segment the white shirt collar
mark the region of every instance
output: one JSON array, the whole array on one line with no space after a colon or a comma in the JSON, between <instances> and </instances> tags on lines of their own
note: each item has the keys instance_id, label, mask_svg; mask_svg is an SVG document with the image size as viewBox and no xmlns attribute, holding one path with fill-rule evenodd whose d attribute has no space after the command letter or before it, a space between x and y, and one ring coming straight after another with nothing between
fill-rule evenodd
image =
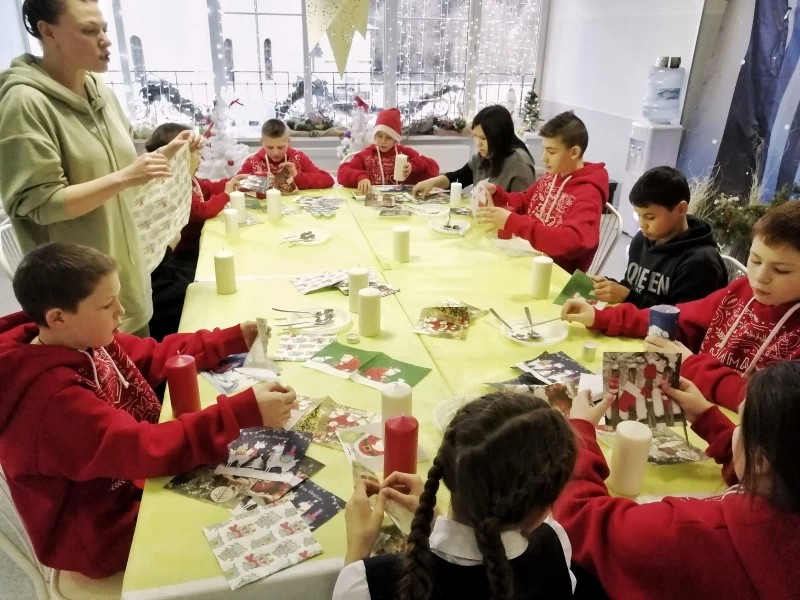
<instances>
[{"instance_id":1,"label":"white shirt collar","mask_svg":"<svg viewBox=\"0 0 800 600\"><path fill-rule=\"evenodd\" d=\"M430 545L432 552L451 563L462 565L475 565L483 563L482 553L479 549L473 528L440 515L435 521L430 538ZM507 558L511 560L523 554L528 546L528 541L522 534L520 529L512 529L501 532L501 538Z\"/></svg>"}]
</instances>

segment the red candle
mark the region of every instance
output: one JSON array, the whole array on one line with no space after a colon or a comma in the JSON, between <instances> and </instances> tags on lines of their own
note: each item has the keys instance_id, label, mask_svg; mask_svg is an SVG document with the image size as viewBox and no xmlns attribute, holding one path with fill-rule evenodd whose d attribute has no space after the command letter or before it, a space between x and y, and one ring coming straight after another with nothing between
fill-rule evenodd
<instances>
[{"instance_id":1,"label":"red candle","mask_svg":"<svg viewBox=\"0 0 800 600\"><path fill-rule=\"evenodd\" d=\"M167 359L165 364L170 400L173 412L173 416L177 418L181 414L200 410L200 403L196 364L194 357L186 355L177 355Z\"/></svg>"},{"instance_id":2,"label":"red candle","mask_svg":"<svg viewBox=\"0 0 800 600\"><path fill-rule=\"evenodd\" d=\"M404 414L387 419L385 423L384 440L384 479L396 471L406 473L415 474L417 466L417 454L419 425L417 419L412 416Z\"/></svg>"}]
</instances>

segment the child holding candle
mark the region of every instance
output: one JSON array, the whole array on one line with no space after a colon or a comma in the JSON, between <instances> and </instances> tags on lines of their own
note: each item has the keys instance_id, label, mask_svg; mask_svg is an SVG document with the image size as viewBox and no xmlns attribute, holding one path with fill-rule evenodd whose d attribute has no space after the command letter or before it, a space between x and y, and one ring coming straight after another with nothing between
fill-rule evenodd
<instances>
[{"instance_id":1,"label":"child holding candle","mask_svg":"<svg viewBox=\"0 0 800 600\"><path fill-rule=\"evenodd\" d=\"M315 165L306 154L291 147L291 140L290 131L284 122L278 119L269 119L262 124L261 137L262 148L246 158L239 172L247 175L252 174L267 177L274 184L275 174L284 167L288 167L292 183L299 189L315 189L330 188L335 184L332 176Z\"/></svg>"},{"instance_id":2,"label":"child holding candle","mask_svg":"<svg viewBox=\"0 0 800 600\"><path fill-rule=\"evenodd\" d=\"M610 471L596 440L595 427L612 398L591 407L588 393L579 393L572 408L572 426L581 439L578 461L571 480L555 504L554 515L563 524L573 544L575 563L597 577L610 597L630 600L688 598L722 598L736 600L795 598L800 587L800 470L800 450L795 439L800 428L800 406L796 398L800 383L800 361L773 364L755 375L748 381L747 400L738 428L683 377L679 389L665 389L682 407L695 432L710 443L706 453L723 466L724 481L734 486L720 496L704 499L666 497L659 502L638 505L634 500L610 497L604 482Z\"/></svg>"},{"instance_id":3,"label":"child holding candle","mask_svg":"<svg viewBox=\"0 0 800 600\"><path fill-rule=\"evenodd\" d=\"M464 188L488 178L490 182L512 192L522 192L536 181L534 161L525 143L516 136L512 116L504 106L492 105L483 108L474 117L471 128L474 143L477 151L461 169L436 176L421 182L414 186L412 193L419 196L425 196L435 187L446 189L455 183ZM460 204L455 199L451 197L451 204Z\"/></svg>"},{"instance_id":4,"label":"child holding candle","mask_svg":"<svg viewBox=\"0 0 800 600\"><path fill-rule=\"evenodd\" d=\"M449 425L424 485L420 478L396 472L385 479L374 510L370 509L365 481L359 480L345 510L347 533L347 554L333 594L333 599L364 600L371 598L398 598L405 600L446 597L459 598L572 598L575 583L569 568L571 553L569 542L560 525L549 517L550 508L568 480L576 458L576 442L565 417L543 400L520 394L492 393L459 408ZM383 518L383 506L390 499L415 512L405 556L387 555L369 558ZM452 495L449 514L436 517L436 493L442 480Z\"/></svg>"},{"instance_id":5,"label":"child holding candle","mask_svg":"<svg viewBox=\"0 0 800 600\"><path fill-rule=\"evenodd\" d=\"M367 194L373 184L382 185L413 184L433 176L438 172L439 167L435 161L420 154L410 147L401 145L402 133L401 116L398 108L384 109L378 114L373 132L374 143L358 153L350 160L341 164L338 169L337 180L343 186L357 189L359 194ZM395 165L398 155L403 155L406 160L400 180L395 173Z\"/></svg>"},{"instance_id":6,"label":"child holding candle","mask_svg":"<svg viewBox=\"0 0 800 600\"><path fill-rule=\"evenodd\" d=\"M684 353L680 373L696 384L704 397L735 411L743 400L747 378L757 370L778 361L800 358L800 269L800 202L788 202L771 210L755 224L746 277L740 277L724 288L702 299L679 304L680 314L676 342L657 336L647 336L650 310L638 308L628 303L598 311L583 300L567 300L562 309L562 319L577 322L611 336L644 337L646 351Z\"/></svg>"},{"instance_id":7,"label":"child holding candle","mask_svg":"<svg viewBox=\"0 0 800 600\"><path fill-rule=\"evenodd\" d=\"M141 491L134 480L184 473L200 465L212 465L227 457L227 444L238 437L240 428L263 426L282 427L297 399L293 389L265 383L230 397L220 396L215 404L170 422L158 423L161 408L152 388L164 381L167 360L180 354L193 357L199 369L212 368L228 355L247 351L257 337L256 323L249 322L226 329L168 336L162 344L118 332L124 311L119 301L120 285L114 260L92 248L59 242L42 244L24 257L14 275L14 291L23 311L0 319L0 461L10 489L39 561L48 567L79 572L93 578L107 577L125 568L136 521Z\"/></svg>"}]
</instances>

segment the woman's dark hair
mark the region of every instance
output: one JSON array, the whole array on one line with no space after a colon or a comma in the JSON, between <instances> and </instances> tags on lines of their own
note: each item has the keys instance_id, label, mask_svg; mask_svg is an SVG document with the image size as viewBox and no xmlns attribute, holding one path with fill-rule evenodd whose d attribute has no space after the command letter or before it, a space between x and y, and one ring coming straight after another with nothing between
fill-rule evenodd
<instances>
[{"instance_id":1,"label":"woman's dark hair","mask_svg":"<svg viewBox=\"0 0 800 600\"><path fill-rule=\"evenodd\" d=\"M795 513L800 513L800 462L797 457L796 437L800 427L800 407L797 395L800 388L800 361L795 360L776 363L754 374L748 382L746 401L741 422L741 440L744 446L745 464L741 482L744 489L763 494L774 507ZM769 485L766 490L760 490L756 480L760 477L756 470L765 458L768 465Z\"/></svg>"},{"instance_id":2,"label":"woman's dark hair","mask_svg":"<svg viewBox=\"0 0 800 600\"><path fill-rule=\"evenodd\" d=\"M486 569L492 600L506 600L514 597L513 576L501 539L501 531L520 523L537 509L544 509L556 500L571 475L577 452L575 438L565 417L546 402L528 395L511 393L491 393L460 408L446 430L443 441L430 469L411 528L399 588L399 597L403 600L424 600L432 597L434 586L432 578L434 559L429 543L437 490L442 479L450 491L453 509L458 521L473 527Z\"/></svg>"},{"instance_id":3,"label":"woman's dark hair","mask_svg":"<svg viewBox=\"0 0 800 600\"><path fill-rule=\"evenodd\" d=\"M523 150L533 159L526 145L516 135L511 114L506 108L500 105L491 105L483 108L473 117L472 128L480 125L487 140L488 150L488 156L482 160L482 166L489 168L490 177L497 177L502 170L505 159L512 154L519 148Z\"/></svg>"},{"instance_id":4,"label":"woman's dark hair","mask_svg":"<svg viewBox=\"0 0 800 600\"><path fill-rule=\"evenodd\" d=\"M23 22L25 27L29 34L38 39L42 39L37 26L39 21L43 21L50 24L55 24L63 13L65 9L64 0L24 0L22 8ZM83 0L86 1L98 1L96 0Z\"/></svg>"},{"instance_id":5,"label":"woman's dark hair","mask_svg":"<svg viewBox=\"0 0 800 600\"><path fill-rule=\"evenodd\" d=\"M163 123L157 127L152 133L150 137L145 144L145 150L148 152L153 152L166 145L174 139L179 134L183 131L190 130L190 126L178 123Z\"/></svg>"}]
</instances>

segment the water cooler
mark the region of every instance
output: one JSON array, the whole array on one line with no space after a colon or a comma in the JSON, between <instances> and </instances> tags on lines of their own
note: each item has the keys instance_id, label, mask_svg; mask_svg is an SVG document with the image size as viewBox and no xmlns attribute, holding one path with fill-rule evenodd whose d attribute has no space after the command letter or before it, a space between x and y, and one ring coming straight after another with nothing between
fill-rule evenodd
<instances>
[{"instance_id":1,"label":"water cooler","mask_svg":"<svg viewBox=\"0 0 800 600\"><path fill-rule=\"evenodd\" d=\"M675 166L677 160L683 128L679 125L659 124L642 121L633 123L628 148L625 173L620 185L619 198L619 209L622 215L624 232L632 236L638 231L638 216L633 209L629 201L629 193L637 179L645 172L651 168L658 166Z\"/></svg>"}]
</instances>

